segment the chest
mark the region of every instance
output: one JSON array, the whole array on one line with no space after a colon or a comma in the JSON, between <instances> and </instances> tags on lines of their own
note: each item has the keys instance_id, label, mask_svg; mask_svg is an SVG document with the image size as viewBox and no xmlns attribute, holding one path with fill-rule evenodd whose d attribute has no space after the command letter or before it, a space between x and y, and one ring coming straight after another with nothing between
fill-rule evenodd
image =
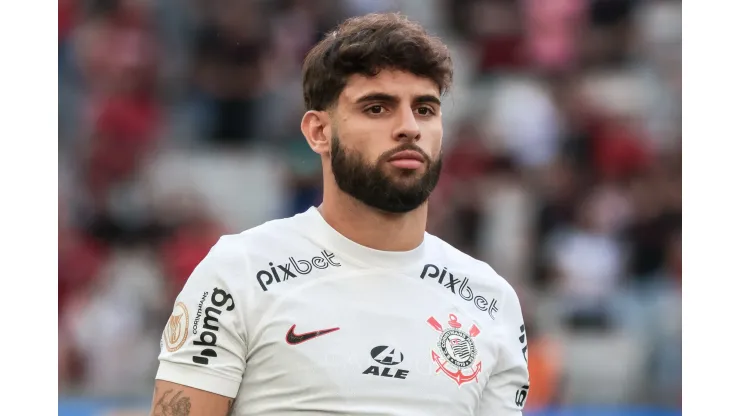
<instances>
[{"instance_id":1,"label":"chest","mask_svg":"<svg viewBox=\"0 0 740 416\"><path fill-rule=\"evenodd\" d=\"M280 396L283 405L298 409L355 414L371 413L396 414L437 414L442 410L451 414L474 414L488 377L497 359L495 324L463 298L453 296L438 288L404 275L356 275L322 279L281 294L273 300L250 331L250 348L243 387L254 406L261 402L271 405L264 397ZM269 414L269 409L259 408L263 414Z\"/></svg>"}]
</instances>

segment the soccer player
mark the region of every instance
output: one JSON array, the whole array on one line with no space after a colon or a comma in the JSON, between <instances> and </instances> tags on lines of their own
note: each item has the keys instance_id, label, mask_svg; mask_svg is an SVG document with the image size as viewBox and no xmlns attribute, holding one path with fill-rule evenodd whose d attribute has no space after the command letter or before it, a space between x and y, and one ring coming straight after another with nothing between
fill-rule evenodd
<instances>
[{"instance_id":1,"label":"soccer player","mask_svg":"<svg viewBox=\"0 0 740 416\"><path fill-rule=\"evenodd\" d=\"M309 146L321 157L323 172L323 203L293 217L272 221L241 233L222 237L193 272L177 299L163 335L151 414L172 416L275 415L520 415L528 391L527 344L519 300L513 288L488 265L472 258L426 232L427 201L438 180L442 165L441 98L452 82L452 62L447 48L418 25L397 14L373 14L346 20L308 53L303 67L303 93L307 110L300 124Z\"/></svg>"}]
</instances>

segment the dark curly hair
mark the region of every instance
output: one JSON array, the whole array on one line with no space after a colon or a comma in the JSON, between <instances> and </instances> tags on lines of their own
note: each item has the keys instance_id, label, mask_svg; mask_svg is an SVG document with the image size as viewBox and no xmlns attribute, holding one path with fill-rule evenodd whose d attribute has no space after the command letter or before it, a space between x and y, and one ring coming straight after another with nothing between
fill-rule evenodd
<instances>
[{"instance_id":1,"label":"dark curly hair","mask_svg":"<svg viewBox=\"0 0 740 416\"><path fill-rule=\"evenodd\" d=\"M397 13L383 13L366 15L348 19L339 25L336 30L330 33L307 54L303 67L303 93L306 109L323 111L333 106L346 85L348 77L354 74L369 76L377 75L382 69L397 69L430 79L438 85L441 94L447 92L452 82L453 67L449 51L439 38L431 36L418 24Z\"/></svg>"}]
</instances>

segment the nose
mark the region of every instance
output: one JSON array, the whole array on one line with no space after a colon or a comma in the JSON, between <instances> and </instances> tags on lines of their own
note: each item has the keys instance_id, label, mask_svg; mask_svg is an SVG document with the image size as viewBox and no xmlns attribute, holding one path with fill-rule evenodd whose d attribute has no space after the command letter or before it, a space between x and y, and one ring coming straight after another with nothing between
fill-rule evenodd
<instances>
[{"instance_id":1,"label":"nose","mask_svg":"<svg viewBox=\"0 0 740 416\"><path fill-rule=\"evenodd\" d=\"M399 121L398 126L394 134L394 138L398 141L405 141L414 142L420 140L420 129L415 116L411 108L407 108L399 112Z\"/></svg>"}]
</instances>

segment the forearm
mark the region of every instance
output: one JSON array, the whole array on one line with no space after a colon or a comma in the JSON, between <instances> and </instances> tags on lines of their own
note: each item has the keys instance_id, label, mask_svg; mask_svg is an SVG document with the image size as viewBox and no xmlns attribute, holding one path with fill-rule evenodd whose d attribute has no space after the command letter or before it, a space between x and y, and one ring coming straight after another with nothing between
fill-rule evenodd
<instances>
[{"instance_id":1,"label":"forearm","mask_svg":"<svg viewBox=\"0 0 740 416\"><path fill-rule=\"evenodd\" d=\"M229 416L233 407L234 399L182 385L161 380L156 380L150 415L153 416Z\"/></svg>"}]
</instances>

